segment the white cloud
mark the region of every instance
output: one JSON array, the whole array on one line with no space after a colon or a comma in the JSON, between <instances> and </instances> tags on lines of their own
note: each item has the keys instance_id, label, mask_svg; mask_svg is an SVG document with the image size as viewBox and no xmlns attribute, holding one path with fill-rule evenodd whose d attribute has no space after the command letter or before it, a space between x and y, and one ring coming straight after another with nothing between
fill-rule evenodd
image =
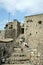
<instances>
[{"instance_id":1,"label":"white cloud","mask_svg":"<svg viewBox=\"0 0 43 65\"><path fill-rule=\"evenodd\" d=\"M26 11L27 13L29 10L33 13L38 13L43 12L43 0L1 0L0 3L1 7L2 7L7 11L13 13L17 11L24 12Z\"/></svg>"},{"instance_id":2,"label":"white cloud","mask_svg":"<svg viewBox=\"0 0 43 65\"><path fill-rule=\"evenodd\" d=\"M43 13L43 0L0 0L0 9L3 8L8 12L12 13L10 14L15 14L17 12L15 11L25 12L26 15L30 14L28 15L32 14L41 13ZM0 30L2 27L3 25L3 28L8 21L7 20L3 20L0 24L1 28L0 26Z\"/></svg>"}]
</instances>

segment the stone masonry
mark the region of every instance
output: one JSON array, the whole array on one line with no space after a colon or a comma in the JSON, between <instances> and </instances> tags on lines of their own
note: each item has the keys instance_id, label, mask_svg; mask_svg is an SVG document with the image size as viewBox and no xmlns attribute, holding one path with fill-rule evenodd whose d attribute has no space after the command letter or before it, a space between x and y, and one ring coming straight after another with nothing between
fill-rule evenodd
<instances>
[{"instance_id":1,"label":"stone masonry","mask_svg":"<svg viewBox=\"0 0 43 65\"><path fill-rule=\"evenodd\" d=\"M25 18L24 27L24 31L25 41L29 44L31 48L37 48L37 45L41 43L43 43L43 14L38 14L40 15L27 16Z\"/></svg>"},{"instance_id":2,"label":"stone masonry","mask_svg":"<svg viewBox=\"0 0 43 65\"><path fill-rule=\"evenodd\" d=\"M18 20L14 19L13 22L10 22L6 24L5 29L5 38L13 38L15 40L20 34L20 22L19 24Z\"/></svg>"},{"instance_id":3,"label":"stone masonry","mask_svg":"<svg viewBox=\"0 0 43 65\"><path fill-rule=\"evenodd\" d=\"M0 33L0 40L2 37L2 40L4 40L3 37L6 39L7 38L12 38L14 43L15 43L13 50L14 51L11 56L11 57L8 58L8 61L10 59L9 63L10 62L9 64L16 64L16 63L21 65L22 64L25 64L26 63L26 65L29 64L30 65L43 65L43 14L36 14L38 15L26 16L25 15L25 20L23 24L21 26L21 23L17 20L15 19L11 22L9 22L6 24L4 33ZM17 41L19 43L20 36L21 37L25 38L24 39L24 43L25 41L28 45L29 46L28 50L25 46L25 48L23 48L24 50L22 53L21 48L18 43L18 48L16 44ZM23 53L25 54L21 56L20 54ZM28 63L31 62L30 64ZM19 63L21 62L21 64ZM2 36L1 37L1 35L2 35ZM16 42L15 41L16 39ZM26 51L27 51L27 52L26 53ZM16 53L16 54L15 55L15 53ZM13 56L12 57L12 55L13 55ZM24 57L24 55L25 55L25 56ZM6 62L7 64L7 61ZM27 62L25 62L25 61L26 61ZM31 64L31 63L32 63L33 64ZM5 65L6 65L6 64L5 63Z\"/></svg>"}]
</instances>

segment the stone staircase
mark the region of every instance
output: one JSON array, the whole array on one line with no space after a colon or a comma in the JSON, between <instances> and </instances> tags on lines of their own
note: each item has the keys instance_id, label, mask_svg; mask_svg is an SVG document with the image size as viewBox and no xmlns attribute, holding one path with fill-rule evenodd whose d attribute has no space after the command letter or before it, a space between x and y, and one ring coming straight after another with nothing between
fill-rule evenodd
<instances>
[{"instance_id":1,"label":"stone staircase","mask_svg":"<svg viewBox=\"0 0 43 65\"><path fill-rule=\"evenodd\" d=\"M4 65L33 65L30 60L26 52L24 52L28 50L26 49L22 51L21 52L21 47L18 43L21 36L22 37L24 35L20 35L16 40L16 44L14 46L13 52L10 57L6 59L5 64L1 64ZM28 51L28 53L29 53L29 52Z\"/></svg>"},{"instance_id":2,"label":"stone staircase","mask_svg":"<svg viewBox=\"0 0 43 65\"><path fill-rule=\"evenodd\" d=\"M6 59L5 64L1 64L4 65L31 65L31 62L30 62L28 57L23 50L22 52L20 47L16 47L15 49L14 47L14 51L9 58Z\"/></svg>"},{"instance_id":3,"label":"stone staircase","mask_svg":"<svg viewBox=\"0 0 43 65\"><path fill-rule=\"evenodd\" d=\"M16 42L17 44L19 42L21 37L25 38L24 37L24 34L21 34L17 37Z\"/></svg>"}]
</instances>

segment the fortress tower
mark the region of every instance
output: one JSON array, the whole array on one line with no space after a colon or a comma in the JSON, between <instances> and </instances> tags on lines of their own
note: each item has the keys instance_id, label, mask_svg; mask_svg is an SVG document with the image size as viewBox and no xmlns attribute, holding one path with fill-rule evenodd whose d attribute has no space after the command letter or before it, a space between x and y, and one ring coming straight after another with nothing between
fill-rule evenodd
<instances>
[{"instance_id":1,"label":"fortress tower","mask_svg":"<svg viewBox=\"0 0 43 65\"><path fill-rule=\"evenodd\" d=\"M31 48L37 48L37 45L43 43L43 14L37 14L39 15L26 16L25 17L24 30L25 41L29 44Z\"/></svg>"}]
</instances>

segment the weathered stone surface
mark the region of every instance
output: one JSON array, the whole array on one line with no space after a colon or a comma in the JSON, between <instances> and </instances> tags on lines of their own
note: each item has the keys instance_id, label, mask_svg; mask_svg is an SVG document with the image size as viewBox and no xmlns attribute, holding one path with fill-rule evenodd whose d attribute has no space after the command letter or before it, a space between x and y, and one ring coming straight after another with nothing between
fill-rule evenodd
<instances>
[{"instance_id":1,"label":"weathered stone surface","mask_svg":"<svg viewBox=\"0 0 43 65\"><path fill-rule=\"evenodd\" d=\"M39 15L25 16L25 22L21 26L20 23L18 22L18 20L15 19L15 20L13 20L13 22L10 22L6 24L4 33L3 32L0 32L0 37L3 40L3 38L12 38L14 42L14 44L12 45L12 42L9 42L7 41L7 43L5 42L0 41L0 43L3 43L1 44L2 47L6 47L7 44L7 49L10 49L8 51L11 52L12 47L13 48L13 52L12 55L9 58L8 57L6 62L7 64L4 64L7 65L7 64L11 65L14 64L14 65L17 65L17 64L24 65L25 64L27 65L29 64L29 65L32 65L32 64L34 65L35 64L39 65L39 64L42 65L43 64L43 14L39 14ZM28 49L26 49L26 47L23 48L23 51L21 51L21 49L22 47L21 47L21 44L19 43L20 42L20 38L24 38L25 39L24 42L28 43L29 48ZM10 59L8 63L8 59ZM6 46L5 43L6 43ZM23 53L23 56L22 53ZM27 50L29 50L27 51ZM14 61L14 60L16 60ZM1 35L2 35L2 36ZM5 40L4 40L5 41ZM18 43L18 44L17 44ZM9 48L10 47L10 48ZM36 50L35 50L36 49ZM35 50L35 51L34 51ZM28 61L27 61L28 60ZM10 62L10 63L9 63ZM29 63L30 62L30 63Z\"/></svg>"},{"instance_id":2,"label":"weathered stone surface","mask_svg":"<svg viewBox=\"0 0 43 65\"><path fill-rule=\"evenodd\" d=\"M0 39L4 39L5 37L5 30L0 30Z\"/></svg>"},{"instance_id":3,"label":"weathered stone surface","mask_svg":"<svg viewBox=\"0 0 43 65\"><path fill-rule=\"evenodd\" d=\"M42 39L43 41L43 14L38 14L40 15L27 16L25 18L24 31L25 41L29 44L31 48L37 48L38 42L40 45L40 42L43 43Z\"/></svg>"}]
</instances>

